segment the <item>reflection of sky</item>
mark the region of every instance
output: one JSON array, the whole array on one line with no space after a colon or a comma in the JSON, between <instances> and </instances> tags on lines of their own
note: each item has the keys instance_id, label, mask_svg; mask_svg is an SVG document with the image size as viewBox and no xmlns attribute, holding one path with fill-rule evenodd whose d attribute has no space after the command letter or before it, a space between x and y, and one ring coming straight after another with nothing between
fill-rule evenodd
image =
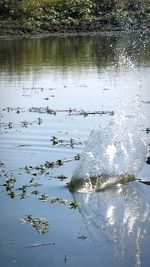
<instances>
[{"instance_id":1,"label":"reflection of sky","mask_svg":"<svg viewBox=\"0 0 150 267\"><path fill-rule=\"evenodd\" d=\"M106 68L104 72L98 74L96 69L87 69L83 72L80 73L80 68L77 74L71 68L64 77L60 71L58 76L55 71L51 70L48 74L44 71L36 76L34 74L17 77L15 76L11 78L6 76L1 76L0 89L0 104L3 108L6 105L14 106L19 104L28 105L28 106L32 104L32 99L26 96L27 102L25 101L25 97L22 97L22 89L25 88L39 87L44 88L54 88L55 99L51 99L51 106L54 108L66 108L73 107L88 110L111 110L118 111L123 108L128 114L132 113L134 104L139 88L141 88L141 99L147 101L149 100L149 70L142 67L134 71L132 70L126 70L120 69L119 72L114 69L107 70ZM23 94L34 96L34 101L40 105L44 104L38 93L34 93L31 91L26 92ZM144 113L147 113L149 108L149 104L143 104ZM148 120L150 116L146 116Z\"/></svg>"},{"instance_id":2,"label":"reflection of sky","mask_svg":"<svg viewBox=\"0 0 150 267\"><path fill-rule=\"evenodd\" d=\"M83 218L93 242L99 243L99 244L103 243L106 248L110 247L114 252L114 257L116 257L116 266L133 266L137 267L146 265L141 265L141 259L143 259L144 252L144 248L142 244L147 240L147 236L150 232L149 224L150 220L150 201L146 199L145 193L138 182L133 182L123 186L119 186L110 190L103 192L97 193L81 194L75 193L74 197L76 201L80 202L79 210ZM105 262L107 267L107 256ZM130 264L126 265L129 260Z\"/></svg>"}]
</instances>

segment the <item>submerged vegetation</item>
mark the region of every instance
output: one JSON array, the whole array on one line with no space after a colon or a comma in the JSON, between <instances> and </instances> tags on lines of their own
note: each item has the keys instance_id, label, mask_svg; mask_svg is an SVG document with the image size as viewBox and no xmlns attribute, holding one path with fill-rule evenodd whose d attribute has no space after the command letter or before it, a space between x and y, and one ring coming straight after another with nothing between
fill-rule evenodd
<instances>
[{"instance_id":1,"label":"submerged vegetation","mask_svg":"<svg viewBox=\"0 0 150 267\"><path fill-rule=\"evenodd\" d=\"M106 30L110 30L114 28L131 28L129 27L138 28L149 23L149 0L76 0L36 0L38 1L31 0L27 1L23 0L0 0L0 24L1 34L5 33L9 34L18 33L40 33L45 32L49 33L58 32L71 32L75 31L78 32Z\"/></svg>"}]
</instances>

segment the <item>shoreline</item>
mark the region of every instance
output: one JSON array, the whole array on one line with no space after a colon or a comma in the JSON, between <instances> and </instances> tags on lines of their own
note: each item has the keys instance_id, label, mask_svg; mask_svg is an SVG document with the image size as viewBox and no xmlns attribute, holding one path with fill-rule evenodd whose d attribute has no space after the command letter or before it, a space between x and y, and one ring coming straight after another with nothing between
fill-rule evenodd
<instances>
[{"instance_id":1,"label":"shoreline","mask_svg":"<svg viewBox=\"0 0 150 267\"><path fill-rule=\"evenodd\" d=\"M142 35L148 35L150 34L150 30L143 31L139 29L140 30L122 30L112 31L114 30L106 31L88 32L66 32L62 33L62 32L53 33L49 33L31 34L26 34L16 35L18 34L12 35L4 35L0 36L0 41L10 40L32 39L41 39L53 37L59 37L63 38L68 37L89 36L96 36L107 37L112 36L116 37L124 35L132 35L130 34L139 35L142 31Z\"/></svg>"},{"instance_id":2,"label":"shoreline","mask_svg":"<svg viewBox=\"0 0 150 267\"><path fill-rule=\"evenodd\" d=\"M4 20L0 20L0 40L17 39L24 39L28 38L32 39L37 38L41 38L71 36L87 36L96 35L107 36L111 35L116 36L124 34L136 34L140 33L145 34L149 34L150 30L149 23L145 24L144 24L137 22L132 25L130 23L126 25L112 25L114 24L110 22L102 23L100 20L88 22L82 21L78 22L78 24L72 24L68 25L64 23L64 24L60 22L57 26L49 23L46 27L48 28L37 27L37 29L33 24L31 28L25 27L23 26L22 21Z\"/></svg>"},{"instance_id":3,"label":"shoreline","mask_svg":"<svg viewBox=\"0 0 150 267\"><path fill-rule=\"evenodd\" d=\"M63 38L64 37L89 36L101 36L101 37L105 36L107 37L112 36L131 35L131 34L138 35L142 33L142 35L145 35L150 34L150 30L148 29L147 29L144 31L141 29L137 30L111 30L87 32L61 32L49 33L45 33L29 34L24 34L0 35L0 41L4 40L27 39L40 39L52 37L59 37Z\"/></svg>"}]
</instances>

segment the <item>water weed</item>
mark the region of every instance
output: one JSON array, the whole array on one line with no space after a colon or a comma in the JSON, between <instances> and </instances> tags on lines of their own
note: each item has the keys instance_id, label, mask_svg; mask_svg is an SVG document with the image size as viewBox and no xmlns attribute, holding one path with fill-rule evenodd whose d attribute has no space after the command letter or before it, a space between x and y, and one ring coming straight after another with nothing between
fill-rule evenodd
<instances>
[{"instance_id":1,"label":"water weed","mask_svg":"<svg viewBox=\"0 0 150 267\"><path fill-rule=\"evenodd\" d=\"M22 220L21 218L21 222L29 224L34 228L36 229L38 233L43 234L47 232L49 227L49 224L47 220L43 218L35 217L29 214L30 215L26 215Z\"/></svg>"}]
</instances>

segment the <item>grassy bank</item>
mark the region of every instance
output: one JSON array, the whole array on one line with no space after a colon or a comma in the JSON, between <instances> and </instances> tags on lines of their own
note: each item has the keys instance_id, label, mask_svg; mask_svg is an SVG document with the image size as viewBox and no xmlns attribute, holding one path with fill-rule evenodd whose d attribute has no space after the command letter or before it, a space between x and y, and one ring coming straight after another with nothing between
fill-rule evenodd
<instances>
[{"instance_id":1,"label":"grassy bank","mask_svg":"<svg viewBox=\"0 0 150 267\"><path fill-rule=\"evenodd\" d=\"M149 0L29 0L27 1L23 0L0 0L0 35L13 35L45 33L66 32L90 32L95 31L116 30L137 29L143 27L149 28L150 22L150 15Z\"/></svg>"}]
</instances>

